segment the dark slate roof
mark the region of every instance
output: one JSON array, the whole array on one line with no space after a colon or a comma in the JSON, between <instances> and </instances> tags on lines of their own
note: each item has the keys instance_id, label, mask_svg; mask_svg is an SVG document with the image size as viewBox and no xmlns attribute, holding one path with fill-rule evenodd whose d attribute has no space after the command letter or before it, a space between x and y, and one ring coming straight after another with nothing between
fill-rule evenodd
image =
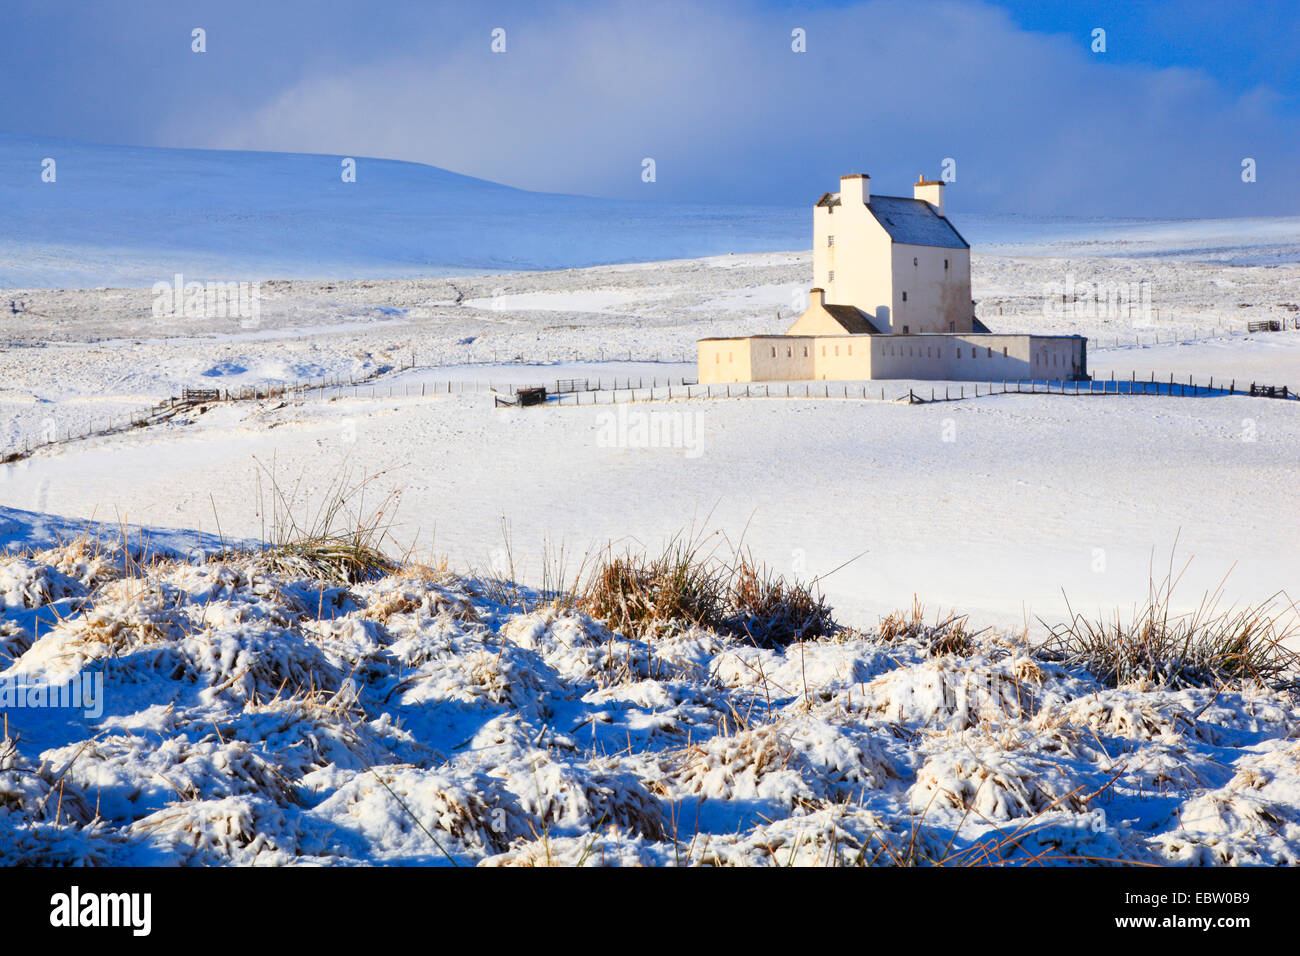
<instances>
[{"instance_id":1,"label":"dark slate roof","mask_svg":"<svg viewBox=\"0 0 1300 956\"><path fill-rule=\"evenodd\" d=\"M929 204L923 200L913 198L882 196L872 196L867 205L877 220L889 234L894 243L960 249L970 248L968 244L945 217L939 216ZM818 201L817 206L835 207L841 204L840 193L827 193Z\"/></svg>"},{"instance_id":2,"label":"dark slate roof","mask_svg":"<svg viewBox=\"0 0 1300 956\"><path fill-rule=\"evenodd\" d=\"M865 313L856 307L847 305L826 304L822 307L850 334L881 334Z\"/></svg>"}]
</instances>

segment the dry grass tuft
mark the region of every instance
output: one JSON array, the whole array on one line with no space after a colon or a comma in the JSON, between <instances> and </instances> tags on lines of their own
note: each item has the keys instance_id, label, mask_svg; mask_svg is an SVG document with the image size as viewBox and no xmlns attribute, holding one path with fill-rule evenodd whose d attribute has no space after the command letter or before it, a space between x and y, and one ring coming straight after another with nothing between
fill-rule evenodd
<instances>
[{"instance_id":1,"label":"dry grass tuft","mask_svg":"<svg viewBox=\"0 0 1300 956\"><path fill-rule=\"evenodd\" d=\"M313 513L302 474L290 489L280 484L272 467L261 466L270 482L270 543L260 554L268 569L281 574L334 582L345 585L378 579L397 570L399 566L381 551L387 537L400 496L395 490L382 498L377 506L367 508L365 498L370 485L379 475L371 475L354 482L346 466L327 484ZM265 505L259 472L258 493L265 515Z\"/></svg>"},{"instance_id":2,"label":"dry grass tuft","mask_svg":"<svg viewBox=\"0 0 1300 956\"><path fill-rule=\"evenodd\" d=\"M1151 579L1147 598L1125 622L1117 609L1113 618L1087 618L1066 605L1071 620L1050 627L1050 637L1039 650L1047 658L1086 669L1109 687L1140 686L1171 687L1266 685L1279 686L1294 681L1300 657L1285 646L1300 635L1300 622L1295 605L1281 591L1257 606L1220 608L1223 582L1192 611L1180 614L1171 610L1172 594L1187 565L1175 577L1172 567L1160 582Z\"/></svg>"},{"instance_id":3,"label":"dry grass tuft","mask_svg":"<svg viewBox=\"0 0 1300 956\"><path fill-rule=\"evenodd\" d=\"M650 636L671 624L680 627L714 627L723 619L725 607L725 583L711 556L703 554L703 542L678 535L673 537L658 556L628 551L619 557L607 552L598 559L585 586L581 602L582 608L594 617L604 620L611 628L632 636Z\"/></svg>"},{"instance_id":4,"label":"dry grass tuft","mask_svg":"<svg viewBox=\"0 0 1300 956\"><path fill-rule=\"evenodd\" d=\"M813 584L788 581L738 550L727 557L705 548L705 541L691 536L675 535L658 556L629 550L618 556L606 551L596 561L578 599L580 608L626 636L645 637L697 627L739 636L759 646L782 647L798 641L829 636L837 629L831 610Z\"/></svg>"},{"instance_id":5,"label":"dry grass tuft","mask_svg":"<svg viewBox=\"0 0 1300 956\"><path fill-rule=\"evenodd\" d=\"M926 625L924 607L914 595L910 611L897 610L882 618L877 629L878 637L884 641L915 640L924 643L930 656L967 655L973 651L975 634L967 629L968 616L953 614L941 619L936 616L934 625Z\"/></svg>"},{"instance_id":6,"label":"dry grass tuft","mask_svg":"<svg viewBox=\"0 0 1300 956\"><path fill-rule=\"evenodd\" d=\"M804 640L830 636L835 630L831 609L813 588L796 582L789 582L762 566L755 566L748 554L741 556L728 592L732 628L743 633L759 646L778 647Z\"/></svg>"}]
</instances>

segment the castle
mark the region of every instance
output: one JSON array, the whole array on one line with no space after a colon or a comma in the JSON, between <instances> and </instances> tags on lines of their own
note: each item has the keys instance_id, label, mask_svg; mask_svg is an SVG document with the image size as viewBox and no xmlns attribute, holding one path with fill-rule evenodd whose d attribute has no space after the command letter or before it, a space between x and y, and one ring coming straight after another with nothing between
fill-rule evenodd
<instances>
[{"instance_id":1,"label":"castle","mask_svg":"<svg viewBox=\"0 0 1300 956\"><path fill-rule=\"evenodd\" d=\"M918 179L912 198L871 195L869 176L858 174L841 177L839 192L824 194L813 207L814 283L808 307L785 334L703 339L698 342L699 382L906 379L985 381L1030 379L1087 380L1086 339L1076 335L993 334L974 314L970 276L970 247L944 214L944 182Z\"/></svg>"}]
</instances>

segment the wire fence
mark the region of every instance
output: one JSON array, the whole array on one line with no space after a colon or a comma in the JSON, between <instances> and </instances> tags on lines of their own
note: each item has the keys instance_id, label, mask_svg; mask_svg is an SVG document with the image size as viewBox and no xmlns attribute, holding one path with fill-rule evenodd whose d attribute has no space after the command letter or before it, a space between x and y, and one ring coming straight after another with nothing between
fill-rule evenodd
<instances>
[{"instance_id":1,"label":"wire fence","mask_svg":"<svg viewBox=\"0 0 1300 956\"><path fill-rule=\"evenodd\" d=\"M826 382L782 383L700 383L669 376L557 379L545 405L588 405L703 398L849 398L917 404L985 397L995 394L1127 395L1157 395L1177 397L1249 395L1296 400L1295 390L1285 385L1227 382L1198 382L1191 375L1185 384L1170 375L1167 382L1153 372L1141 379L1134 370L1127 381L1114 378L1082 381L1028 380L952 384L931 387L929 398L910 386L906 394L889 395L889 386ZM22 444L0 452L0 465L21 460L42 449L165 423L185 411L209 404L277 399L332 400L347 398L393 399L487 392L499 395L495 404L515 406L514 391L532 383L448 379L382 384L384 377L447 365L419 364L414 350L408 363L378 368L360 377L333 376L322 380L236 388L184 389L180 395L148 407L77 427L46 426L39 438L24 436ZM637 358L629 351L627 361L650 363L659 359ZM535 360L507 364L548 365Z\"/></svg>"},{"instance_id":2,"label":"wire fence","mask_svg":"<svg viewBox=\"0 0 1300 956\"><path fill-rule=\"evenodd\" d=\"M929 387L929 395L912 384L904 393L885 385L837 382L735 383L684 383L680 385L625 387L602 390L554 392L546 403L552 407L608 405L680 399L844 399L915 404L966 400L1008 394L1194 397L1243 395L1297 400L1295 391L1286 386L1238 383L1233 379L1216 384L1212 376L1208 383L1159 379L1152 372L1148 379L1138 379L1135 374L1128 380L1054 380L1032 379L947 384ZM513 400L497 396L496 406L516 406Z\"/></svg>"}]
</instances>

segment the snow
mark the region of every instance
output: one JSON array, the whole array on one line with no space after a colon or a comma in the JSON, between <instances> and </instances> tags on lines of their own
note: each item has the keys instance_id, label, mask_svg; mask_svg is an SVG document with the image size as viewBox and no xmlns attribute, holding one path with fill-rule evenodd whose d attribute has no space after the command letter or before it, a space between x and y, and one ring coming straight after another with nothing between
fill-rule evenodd
<instances>
[{"instance_id":1,"label":"snow","mask_svg":"<svg viewBox=\"0 0 1300 956\"><path fill-rule=\"evenodd\" d=\"M565 379L650 386L694 380L694 340L705 335L781 331L791 314L778 303L806 282L807 252L447 279L275 282L265 290L261 327L250 331L230 320L154 320L148 290L32 292L33 315L6 322L16 347L0 352L7 446L103 424L191 387L233 388L385 374L366 386L320 390L292 400L197 407L153 428L60 445L0 468L0 506L37 515L57 513L66 526L93 519L248 541L265 532L255 488L262 464L274 462L282 478L307 473L321 483L346 460L403 495L395 530L403 548L437 552L465 571L505 548L501 524L507 520L525 580L538 574L544 542L562 542L577 556L608 541L657 542L691 524L740 537L773 567L816 577L846 619L870 622L916 593L931 602L1036 632L1070 600L1088 609L1124 605L1143 596L1151 562L1194 557L1177 599L1192 605L1228 573L1228 600L1258 601L1293 581L1295 508L1283 489L1297 477L1295 404L1260 399L1082 398L1020 395L911 407L878 399L945 391L945 383L874 382L833 387L875 399L682 399L608 409L570 406L523 412L495 409L492 391ZM1016 258L975 254L973 281L987 321L997 329L1090 334L1090 367L1097 377L1300 385L1300 341L1294 331L1245 334L1236 311L1293 316L1277 304L1300 299L1300 266L1240 267L1156 260ZM1162 315L1152 328L1139 316L1042 315L1041 289L1069 272L1100 282L1148 281ZM652 424L682 439L656 448L629 430ZM27 518L9 539L34 544L41 518Z\"/></svg>"},{"instance_id":2,"label":"snow","mask_svg":"<svg viewBox=\"0 0 1300 956\"><path fill-rule=\"evenodd\" d=\"M527 192L420 164L358 157L356 182L342 182L340 156L110 146L0 133L0 207L6 210L6 230L0 241L0 287L149 286L182 273L186 280L385 277L567 267L798 247L807 228L804 209L617 201ZM42 160L56 160L56 182L41 181Z\"/></svg>"},{"instance_id":3,"label":"snow","mask_svg":"<svg viewBox=\"0 0 1300 956\"><path fill-rule=\"evenodd\" d=\"M762 650L710 631L672 629L651 640L622 637L571 607L548 602L502 605L482 581L423 566L349 588L268 573L255 557L127 563L109 546L92 554L76 545L0 560L0 580L61 580L66 588L27 590L23 603L44 616L39 630L7 624L13 661L0 678L55 682L107 673L103 713L9 705L0 759L0 862L140 864L853 864L976 860L1074 862L1279 864L1300 862L1300 783L1294 695L1251 685L1235 688L1102 687L1090 676L1041 659L1013 632L985 631L963 649L937 654L927 636L845 631L835 640Z\"/></svg>"},{"instance_id":4,"label":"snow","mask_svg":"<svg viewBox=\"0 0 1300 956\"><path fill-rule=\"evenodd\" d=\"M1150 563L1195 556L1178 598L1193 605L1228 572L1228 597L1253 602L1292 584L1295 511L1286 491L1300 476L1294 450L1300 431L1294 403L1244 397L1209 399L1004 395L922 406L846 398L694 399L631 405L498 410L486 382L523 384L592 375L582 365L492 370L478 378L482 390L445 393L445 381L470 377L465 369L406 372L390 383L295 401L216 406L186 423L69 445L5 468L4 501L33 511L57 509L84 517L119 514L133 522L255 539L263 532L255 485L260 468L273 462L282 483L307 474L309 487L319 489L343 462L403 495L393 531L400 550L435 551L467 570L505 547L500 522L506 518L524 579L534 580L545 542L562 542L578 556L611 540L656 543L690 524L740 537L773 567L823 578L824 591L850 620L871 621L914 594L1004 626L1030 625L1064 611L1063 590L1078 607L1126 605L1144 595ZM653 413L678 430L682 442L655 447L631 433ZM934 383L868 383L891 398ZM689 369L648 367L663 378ZM642 371L634 366L612 369L620 378ZM420 396L420 381L444 390Z\"/></svg>"}]
</instances>

